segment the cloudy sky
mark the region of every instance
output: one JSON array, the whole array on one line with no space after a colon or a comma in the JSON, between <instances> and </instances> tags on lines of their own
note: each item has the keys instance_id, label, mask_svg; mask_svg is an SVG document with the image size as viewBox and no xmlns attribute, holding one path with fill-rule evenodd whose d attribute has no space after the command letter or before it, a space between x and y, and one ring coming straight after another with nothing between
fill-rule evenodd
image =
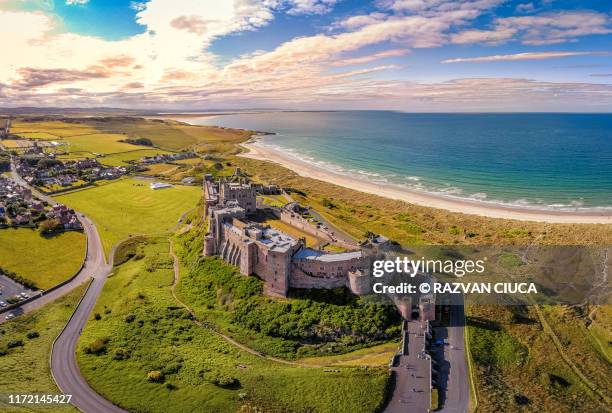
<instances>
[{"instance_id":1,"label":"cloudy sky","mask_svg":"<svg viewBox=\"0 0 612 413\"><path fill-rule=\"evenodd\" d=\"M0 106L118 107L192 110L246 108L328 109L387 109L414 111L612 111L612 1L608 0L268 0L0 0Z\"/></svg>"}]
</instances>

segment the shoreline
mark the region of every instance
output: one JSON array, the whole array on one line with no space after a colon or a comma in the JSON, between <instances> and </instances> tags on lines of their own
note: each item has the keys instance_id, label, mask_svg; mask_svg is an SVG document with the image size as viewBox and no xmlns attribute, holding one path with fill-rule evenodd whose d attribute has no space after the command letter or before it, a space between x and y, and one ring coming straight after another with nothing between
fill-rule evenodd
<instances>
[{"instance_id":1,"label":"shoreline","mask_svg":"<svg viewBox=\"0 0 612 413\"><path fill-rule=\"evenodd\" d=\"M301 176L319 180L354 190L422 206L446 210L452 212L494 218L553 223L578 224L612 224L612 212L566 211L560 211L515 207L502 205L488 204L483 202L450 198L429 193L416 191L387 184L380 184L354 178L327 170L321 169L278 150L260 144L256 136L239 146L249 151L238 155L238 156L276 163L291 170Z\"/></svg>"}]
</instances>

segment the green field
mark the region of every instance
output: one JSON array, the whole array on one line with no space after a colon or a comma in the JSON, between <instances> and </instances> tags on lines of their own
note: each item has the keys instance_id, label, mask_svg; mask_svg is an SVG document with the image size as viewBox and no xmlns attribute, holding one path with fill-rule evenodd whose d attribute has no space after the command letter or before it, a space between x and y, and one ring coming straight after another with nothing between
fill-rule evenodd
<instances>
[{"instance_id":1,"label":"green field","mask_svg":"<svg viewBox=\"0 0 612 413\"><path fill-rule=\"evenodd\" d=\"M61 139L61 137L47 132L23 132L18 134L20 137L29 139L48 140L56 140Z\"/></svg>"},{"instance_id":2,"label":"green field","mask_svg":"<svg viewBox=\"0 0 612 413\"><path fill-rule=\"evenodd\" d=\"M167 154L172 153L167 151L156 149L143 149L133 150L134 146L130 145L133 149L126 152L116 153L111 154L100 158L99 160L102 164L110 166L125 166L129 164L125 161L137 161L144 157L157 155L158 154Z\"/></svg>"},{"instance_id":3,"label":"green field","mask_svg":"<svg viewBox=\"0 0 612 413\"><path fill-rule=\"evenodd\" d=\"M86 134L96 133L96 130L90 126L82 123L68 122L64 122L52 120L32 122L25 122L17 120L12 122L11 127L11 133L19 135L23 133L30 134L34 133L45 134L40 136L46 136L50 135L56 137L62 137Z\"/></svg>"},{"instance_id":4,"label":"green field","mask_svg":"<svg viewBox=\"0 0 612 413\"><path fill-rule=\"evenodd\" d=\"M65 137L64 140L70 144L70 151L82 151L103 154L108 154L138 150L138 146L122 142L119 141L128 138L124 135L114 134L95 133L93 134L80 135Z\"/></svg>"},{"instance_id":5,"label":"green field","mask_svg":"<svg viewBox=\"0 0 612 413\"><path fill-rule=\"evenodd\" d=\"M151 181L127 178L115 181L105 185L78 191L56 197L58 201L66 204L90 217L96 224L102 239L106 253L110 252L113 245L131 235L142 234L157 234L165 232L174 227L182 213L195 207L202 194L201 188L190 186L180 186L159 190L151 190L149 186Z\"/></svg>"},{"instance_id":6,"label":"green field","mask_svg":"<svg viewBox=\"0 0 612 413\"><path fill-rule=\"evenodd\" d=\"M0 267L13 272L35 283L39 288L47 289L72 276L78 271L84 259L86 244L86 236L79 232L66 232L49 238L41 236L38 231L24 228L16 229L0 229Z\"/></svg>"},{"instance_id":7,"label":"green field","mask_svg":"<svg viewBox=\"0 0 612 413\"><path fill-rule=\"evenodd\" d=\"M179 150L189 148L195 148L202 151L223 153L236 151L236 143L246 141L252 133L247 131L227 129L210 126L194 126L175 121L147 120L134 118L130 120L122 119L118 121L111 119L103 121L89 120L83 120L95 128L112 133L126 134L131 137L144 137L150 139L157 147L173 150Z\"/></svg>"},{"instance_id":8,"label":"green field","mask_svg":"<svg viewBox=\"0 0 612 413\"><path fill-rule=\"evenodd\" d=\"M77 355L82 372L90 385L103 396L131 411L172 413L201 411L208 412L352 412L374 412L382 400L388 376L386 368L335 367L333 372L325 372L325 368L307 368L277 363L254 356L233 346L210 330L199 327L190 319L188 314L172 297L170 288L173 279L167 241L140 247L139 255L117 268L114 275L108 280L93 312L100 315L99 320L90 319L79 342ZM152 370L163 373L163 382L151 382L146 377Z\"/></svg>"},{"instance_id":9,"label":"green field","mask_svg":"<svg viewBox=\"0 0 612 413\"><path fill-rule=\"evenodd\" d=\"M7 394L30 394L34 393L53 394L60 393L52 378L49 368L49 360L52 343L67 322L84 291L85 286L81 286L66 296L53 302L30 314L19 317L0 327L0 354L5 354L0 356L0 411L10 413L42 412L49 411L46 407L29 406L25 408L14 407L4 403ZM68 404L67 406L54 406L52 411L60 413L79 411ZM23 345L7 349L8 342L20 340ZM39 337L27 338L30 332L37 332Z\"/></svg>"}]
</instances>

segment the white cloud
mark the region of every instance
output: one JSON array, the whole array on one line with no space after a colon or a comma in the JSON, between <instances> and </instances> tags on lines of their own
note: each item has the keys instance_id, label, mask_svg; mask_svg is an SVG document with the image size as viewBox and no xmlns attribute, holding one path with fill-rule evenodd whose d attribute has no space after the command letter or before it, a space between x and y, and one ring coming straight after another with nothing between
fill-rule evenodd
<instances>
[{"instance_id":1,"label":"white cloud","mask_svg":"<svg viewBox=\"0 0 612 413\"><path fill-rule=\"evenodd\" d=\"M555 58L589 55L597 54L592 52L527 52L523 53L485 56L476 57L447 59L440 62L444 64L468 62L490 62L507 61L530 60L537 60Z\"/></svg>"},{"instance_id":2,"label":"white cloud","mask_svg":"<svg viewBox=\"0 0 612 413\"><path fill-rule=\"evenodd\" d=\"M90 0L66 0L65 3L67 5L84 5L90 2L88 1Z\"/></svg>"},{"instance_id":3,"label":"white cloud","mask_svg":"<svg viewBox=\"0 0 612 413\"><path fill-rule=\"evenodd\" d=\"M287 13L295 15L302 14L322 14L327 13L331 11L338 0L286 0L280 3L287 7Z\"/></svg>"},{"instance_id":4,"label":"white cloud","mask_svg":"<svg viewBox=\"0 0 612 413\"><path fill-rule=\"evenodd\" d=\"M452 36L452 42L460 44L485 42L494 44L516 38L524 44L534 45L555 44L573 41L583 36L594 35L600 35L612 33L612 18L607 14L589 11L560 11L552 13L544 13L536 15L500 18L495 19L492 30L467 30Z\"/></svg>"}]
</instances>

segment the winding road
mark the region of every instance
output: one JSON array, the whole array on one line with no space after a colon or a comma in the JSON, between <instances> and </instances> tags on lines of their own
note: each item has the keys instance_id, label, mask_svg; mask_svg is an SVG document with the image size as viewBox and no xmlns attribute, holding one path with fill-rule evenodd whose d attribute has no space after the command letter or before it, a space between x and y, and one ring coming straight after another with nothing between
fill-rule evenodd
<instances>
[{"instance_id":1,"label":"winding road","mask_svg":"<svg viewBox=\"0 0 612 413\"><path fill-rule=\"evenodd\" d=\"M107 277L113 269L111 252L111 263L107 262L101 240L95 225L89 218L77 212L77 216L82 224L87 237L87 250L85 262L79 273L69 283L19 307L18 313L26 313L39 308L61 297L92 278L92 281L67 324L53 343L50 363L52 376L62 393L72 395L71 403L80 410L87 413L128 413L116 406L95 392L80 373L76 358L76 348L79 337L102 290ZM30 189L34 196L52 205L56 203L52 198L41 193L32 187L18 175L13 159L11 165L12 178L17 183Z\"/></svg>"}]
</instances>

